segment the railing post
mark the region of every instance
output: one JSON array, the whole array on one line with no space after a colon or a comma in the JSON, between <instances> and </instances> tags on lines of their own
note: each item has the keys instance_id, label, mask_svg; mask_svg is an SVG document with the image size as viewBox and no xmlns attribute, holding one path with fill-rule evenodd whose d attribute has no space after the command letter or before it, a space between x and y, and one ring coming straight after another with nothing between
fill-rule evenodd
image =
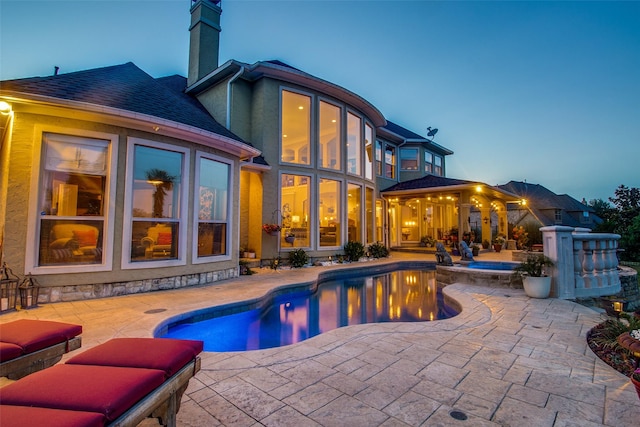
<instances>
[{"instance_id":1,"label":"railing post","mask_svg":"<svg viewBox=\"0 0 640 427\"><path fill-rule=\"evenodd\" d=\"M573 239L572 234L575 228L564 226L550 226L539 228L543 235L543 240L544 254L552 260L555 265L551 273L552 281L551 296L563 299L575 299L575 281Z\"/></svg>"}]
</instances>

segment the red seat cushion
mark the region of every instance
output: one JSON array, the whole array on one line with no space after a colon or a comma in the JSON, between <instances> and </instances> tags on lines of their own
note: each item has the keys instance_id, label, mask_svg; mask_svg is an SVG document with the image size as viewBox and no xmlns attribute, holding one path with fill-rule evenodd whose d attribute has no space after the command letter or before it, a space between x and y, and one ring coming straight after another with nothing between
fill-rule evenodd
<instances>
[{"instance_id":1,"label":"red seat cushion","mask_svg":"<svg viewBox=\"0 0 640 427\"><path fill-rule=\"evenodd\" d=\"M0 405L0 425L3 427L29 427L36 426L59 427L102 427L105 423L105 419L104 414L78 411L71 411L46 408L4 405Z\"/></svg>"},{"instance_id":2,"label":"red seat cushion","mask_svg":"<svg viewBox=\"0 0 640 427\"><path fill-rule=\"evenodd\" d=\"M157 338L114 338L102 344L85 351L68 360L66 364L74 364L156 369L164 371L167 378L173 375L203 351L203 341Z\"/></svg>"},{"instance_id":3,"label":"red seat cushion","mask_svg":"<svg viewBox=\"0 0 640 427\"><path fill-rule=\"evenodd\" d=\"M73 324L52 321L21 319L16 321L0 325L0 341L16 344L21 347L25 353L30 353L68 340L82 333L82 326Z\"/></svg>"},{"instance_id":4,"label":"red seat cushion","mask_svg":"<svg viewBox=\"0 0 640 427\"><path fill-rule=\"evenodd\" d=\"M27 406L101 413L111 422L164 382L164 374L161 370L141 369L101 366L75 365L62 364L34 373L0 389L0 402L7 405Z\"/></svg>"},{"instance_id":5,"label":"red seat cushion","mask_svg":"<svg viewBox=\"0 0 640 427\"><path fill-rule=\"evenodd\" d=\"M2 362L14 359L22 355L23 353L22 347L15 344L10 343L0 342L0 362Z\"/></svg>"}]
</instances>

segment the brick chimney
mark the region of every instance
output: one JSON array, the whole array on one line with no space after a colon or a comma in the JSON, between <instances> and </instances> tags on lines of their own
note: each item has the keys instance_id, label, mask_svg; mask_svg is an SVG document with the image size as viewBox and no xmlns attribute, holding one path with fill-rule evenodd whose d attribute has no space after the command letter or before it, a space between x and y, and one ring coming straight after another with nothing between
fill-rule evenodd
<instances>
[{"instance_id":1,"label":"brick chimney","mask_svg":"<svg viewBox=\"0 0 640 427\"><path fill-rule=\"evenodd\" d=\"M187 86L190 86L204 77L218 67L219 53L219 41L221 29L220 24L220 18L222 11L220 7L221 0L192 0L191 13L189 62Z\"/></svg>"}]
</instances>

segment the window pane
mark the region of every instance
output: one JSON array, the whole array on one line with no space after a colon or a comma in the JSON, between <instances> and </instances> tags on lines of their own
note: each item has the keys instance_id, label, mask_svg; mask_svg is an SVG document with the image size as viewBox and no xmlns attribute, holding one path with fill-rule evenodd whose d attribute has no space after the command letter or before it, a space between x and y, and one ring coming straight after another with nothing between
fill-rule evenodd
<instances>
[{"instance_id":1,"label":"window pane","mask_svg":"<svg viewBox=\"0 0 640 427\"><path fill-rule=\"evenodd\" d=\"M103 221L93 220L86 221L82 220L58 220L50 216L41 219L40 228L40 242L39 265L43 266L63 264L102 264L103 244L102 240L103 234Z\"/></svg>"},{"instance_id":2,"label":"window pane","mask_svg":"<svg viewBox=\"0 0 640 427\"><path fill-rule=\"evenodd\" d=\"M281 244L282 248L291 247L309 247L309 217L310 177L300 175L282 174L281 196L282 206L281 212L282 218L282 230L280 234Z\"/></svg>"},{"instance_id":3,"label":"window pane","mask_svg":"<svg viewBox=\"0 0 640 427\"><path fill-rule=\"evenodd\" d=\"M369 188L365 188L365 203L366 209L365 213L366 235L366 243L374 243L374 214L373 189Z\"/></svg>"},{"instance_id":4,"label":"window pane","mask_svg":"<svg viewBox=\"0 0 640 427\"><path fill-rule=\"evenodd\" d=\"M400 152L401 162L400 166L402 170L418 170L418 150L411 148L403 148Z\"/></svg>"},{"instance_id":5,"label":"window pane","mask_svg":"<svg viewBox=\"0 0 640 427\"><path fill-rule=\"evenodd\" d=\"M435 165L434 170L434 174L441 176L443 175L442 161L442 157L438 156L434 156Z\"/></svg>"},{"instance_id":6,"label":"window pane","mask_svg":"<svg viewBox=\"0 0 640 427\"><path fill-rule=\"evenodd\" d=\"M198 217L198 233L197 237L198 247L197 251L198 257L202 257L218 255L223 255L227 253L227 220L229 208L229 187L230 165L225 163L205 158L199 156L199 172L198 176L199 196L197 201Z\"/></svg>"},{"instance_id":7,"label":"window pane","mask_svg":"<svg viewBox=\"0 0 640 427\"><path fill-rule=\"evenodd\" d=\"M425 152L424 154L425 168L425 172L430 173L434 172L433 171L433 157L432 153L428 152Z\"/></svg>"},{"instance_id":8,"label":"window pane","mask_svg":"<svg viewBox=\"0 0 640 427\"><path fill-rule=\"evenodd\" d=\"M99 264L103 262L104 203L107 198L106 192L107 172L108 141L59 134L45 133L43 137L43 156L39 201L40 225L38 265L81 264Z\"/></svg>"},{"instance_id":9,"label":"window pane","mask_svg":"<svg viewBox=\"0 0 640 427\"><path fill-rule=\"evenodd\" d=\"M369 179L373 179L373 139L373 129L369 124L365 124L365 138L364 142L365 152L365 166L364 164L365 172L365 178Z\"/></svg>"},{"instance_id":10,"label":"window pane","mask_svg":"<svg viewBox=\"0 0 640 427\"><path fill-rule=\"evenodd\" d=\"M176 152L139 145L135 147L133 195L133 217L174 218L178 218L180 214L180 187L182 171L183 154Z\"/></svg>"},{"instance_id":11,"label":"window pane","mask_svg":"<svg viewBox=\"0 0 640 427\"><path fill-rule=\"evenodd\" d=\"M333 105L320 101L319 124L319 141L320 145L318 149L318 158L319 167L339 170L341 167L341 158L340 154L342 146L341 133L341 109Z\"/></svg>"},{"instance_id":12,"label":"window pane","mask_svg":"<svg viewBox=\"0 0 640 427\"><path fill-rule=\"evenodd\" d=\"M347 172L358 175L361 175L361 152L362 148L361 141L361 119L349 112L348 117L347 154L348 152L347 167Z\"/></svg>"},{"instance_id":13,"label":"window pane","mask_svg":"<svg viewBox=\"0 0 640 427\"><path fill-rule=\"evenodd\" d=\"M282 91L282 97L281 126L282 130L281 141L281 162L310 165L310 161L309 156L311 120L311 97L298 94L287 91Z\"/></svg>"},{"instance_id":14,"label":"window pane","mask_svg":"<svg viewBox=\"0 0 640 427\"><path fill-rule=\"evenodd\" d=\"M227 223L198 223L198 257L205 257L209 256L222 255L226 254L227 242Z\"/></svg>"},{"instance_id":15,"label":"window pane","mask_svg":"<svg viewBox=\"0 0 640 427\"><path fill-rule=\"evenodd\" d=\"M328 179L320 179L318 187L319 200L318 213L320 226L319 231L319 246L323 247L328 246L339 246L341 243L341 229L340 224L341 212L340 203L341 197L340 182Z\"/></svg>"},{"instance_id":16,"label":"window pane","mask_svg":"<svg viewBox=\"0 0 640 427\"><path fill-rule=\"evenodd\" d=\"M348 195L347 199L348 205L347 207L348 211L348 241L356 241L360 242L362 240L361 207L361 195L362 187L355 184L348 184Z\"/></svg>"},{"instance_id":17,"label":"window pane","mask_svg":"<svg viewBox=\"0 0 640 427\"><path fill-rule=\"evenodd\" d=\"M132 228L131 261L135 262L155 260L177 259L179 243L179 222L164 222L160 223L149 221L133 221Z\"/></svg>"},{"instance_id":18,"label":"window pane","mask_svg":"<svg viewBox=\"0 0 640 427\"><path fill-rule=\"evenodd\" d=\"M199 192L198 211L200 220L207 220L226 221L228 213L228 203L229 181L230 165L209 159L201 158L200 161L199 185L200 189Z\"/></svg>"},{"instance_id":19,"label":"window pane","mask_svg":"<svg viewBox=\"0 0 640 427\"><path fill-rule=\"evenodd\" d=\"M178 259L181 193L184 153L141 145L134 145L133 172L131 247L131 262L137 262L159 260ZM146 218L157 218L158 220L150 221Z\"/></svg>"},{"instance_id":20,"label":"window pane","mask_svg":"<svg viewBox=\"0 0 640 427\"><path fill-rule=\"evenodd\" d=\"M385 148L385 177L388 178L395 179L395 166L396 162L395 153L395 148L391 146L387 145Z\"/></svg>"},{"instance_id":21,"label":"window pane","mask_svg":"<svg viewBox=\"0 0 640 427\"><path fill-rule=\"evenodd\" d=\"M376 175L381 177L382 173L382 153L381 142L376 140L375 147L376 171Z\"/></svg>"}]
</instances>

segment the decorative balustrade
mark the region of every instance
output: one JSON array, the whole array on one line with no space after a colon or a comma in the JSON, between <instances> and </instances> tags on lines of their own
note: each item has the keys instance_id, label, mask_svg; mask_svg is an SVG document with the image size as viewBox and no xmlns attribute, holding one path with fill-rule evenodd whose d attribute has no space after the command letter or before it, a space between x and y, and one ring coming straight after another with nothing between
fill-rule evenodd
<instances>
[{"instance_id":1,"label":"decorative balustrade","mask_svg":"<svg viewBox=\"0 0 640 427\"><path fill-rule=\"evenodd\" d=\"M552 277L552 296L564 299L570 299L611 295L620 292L621 287L618 271L618 264L617 251L620 235L607 233L591 233L589 229L561 226L541 227L543 237L544 253L555 262Z\"/></svg>"}]
</instances>

